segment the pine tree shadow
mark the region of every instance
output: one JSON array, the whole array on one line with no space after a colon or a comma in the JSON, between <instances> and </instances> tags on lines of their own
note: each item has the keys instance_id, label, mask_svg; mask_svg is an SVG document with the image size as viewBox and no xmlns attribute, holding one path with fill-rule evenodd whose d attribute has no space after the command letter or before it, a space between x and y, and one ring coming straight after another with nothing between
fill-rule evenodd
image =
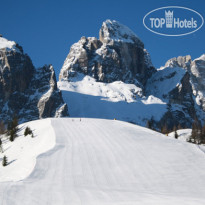
<instances>
[{"instance_id":1,"label":"pine tree shadow","mask_svg":"<svg viewBox=\"0 0 205 205\"><path fill-rule=\"evenodd\" d=\"M17 159L13 160L9 162L8 162L7 166L11 164L16 161L16 160Z\"/></svg>"},{"instance_id":2,"label":"pine tree shadow","mask_svg":"<svg viewBox=\"0 0 205 205\"><path fill-rule=\"evenodd\" d=\"M3 153L10 149L12 147L10 146L8 147L4 149L3 148Z\"/></svg>"}]
</instances>

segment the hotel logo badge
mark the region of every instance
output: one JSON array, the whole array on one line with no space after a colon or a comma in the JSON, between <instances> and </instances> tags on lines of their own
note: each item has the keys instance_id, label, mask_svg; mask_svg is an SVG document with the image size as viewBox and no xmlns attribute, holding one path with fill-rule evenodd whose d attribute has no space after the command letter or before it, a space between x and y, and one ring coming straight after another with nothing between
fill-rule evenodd
<instances>
[{"instance_id":1,"label":"hotel logo badge","mask_svg":"<svg viewBox=\"0 0 205 205\"><path fill-rule=\"evenodd\" d=\"M198 30L202 27L204 23L204 19L201 14L196 11L195 10L183 7L173 6L169 6L167 7L163 7L153 10L146 14L144 18L143 19L143 23L146 28L152 32L160 35L169 36L181 36L190 34L197 31Z\"/></svg>"}]
</instances>

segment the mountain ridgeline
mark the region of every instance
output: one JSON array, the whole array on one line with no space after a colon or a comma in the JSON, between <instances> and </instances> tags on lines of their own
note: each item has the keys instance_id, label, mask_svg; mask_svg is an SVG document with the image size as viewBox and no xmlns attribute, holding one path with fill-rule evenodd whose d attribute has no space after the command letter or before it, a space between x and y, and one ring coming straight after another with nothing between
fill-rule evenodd
<instances>
[{"instance_id":1,"label":"mountain ridgeline","mask_svg":"<svg viewBox=\"0 0 205 205\"><path fill-rule=\"evenodd\" d=\"M113 119L123 111L123 115L119 115L118 119L131 122L145 126L148 121L155 129L160 129L164 126L171 130L174 126L187 127L191 127L194 120L204 124L205 114L205 54L193 61L190 56L179 57L170 59L163 67L157 69L153 66L150 56L143 43L136 34L127 27L116 21L112 20L106 20L102 25L99 32L99 38L93 37L82 37L77 43L73 44L60 72L58 86L57 85L54 69L52 65L46 65L40 68L34 68L30 58L17 43L0 37L0 120L7 122L15 115L19 118L20 122L24 122L49 117L58 117L69 116L68 111L72 117L92 117ZM92 108L88 110L83 101L81 102L79 96L85 94L82 99L87 99L89 95L93 95L93 99L98 99L94 96L99 96L104 92L99 101L90 101L88 105ZM65 93L61 83L68 83L63 87L73 88L66 94L72 94L80 90L76 99L73 96L65 97ZM87 78L92 79L89 84L90 88L86 90L83 86ZM115 111L114 114L109 114L108 110ZM125 112L128 107L132 111ZM81 82L82 88L77 89ZM99 92L94 93L97 88Z\"/></svg>"},{"instance_id":2,"label":"mountain ridgeline","mask_svg":"<svg viewBox=\"0 0 205 205\"><path fill-rule=\"evenodd\" d=\"M174 126L185 127L190 127L195 120L204 123L205 115L205 54L199 58L192 61L190 56L174 58L170 59L164 66L159 69L154 68L149 54L145 48L143 42L130 29L116 21L107 20L103 23L99 33L99 40L95 37L82 37L77 43L73 44L60 72L59 79L62 82L66 81L71 82L75 81L79 75L89 76L97 80L97 82L110 83L117 81L121 81L125 83L134 84L141 89L139 97L143 100L153 96L165 104L166 108L160 119L155 119L156 110L150 111L154 113L151 118L143 117L143 115L137 117L142 121L133 119L132 122L145 125L147 121L152 121L153 126L159 129L165 126L169 129L173 129ZM136 116L140 114L136 110Z\"/></svg>"},{"instance_id":3,"label":"mountain ridgeline","mask_svg":"<svg viewBox=\"0 0 205 205\"><path fill-rule=\"evenodd\" d=\"M35 120L40 118L53 117L68 116L67 106L64 102L60 90L58 90L57 85L55 74L52 65L46 65L40 68L35 69L30 58L27 54L25 54L21 46L12 41L8 41L8 40L0 36L0 111L0 120L7 123L13 116L17 116L20 122Z\"/></svg>"}]
</instances>

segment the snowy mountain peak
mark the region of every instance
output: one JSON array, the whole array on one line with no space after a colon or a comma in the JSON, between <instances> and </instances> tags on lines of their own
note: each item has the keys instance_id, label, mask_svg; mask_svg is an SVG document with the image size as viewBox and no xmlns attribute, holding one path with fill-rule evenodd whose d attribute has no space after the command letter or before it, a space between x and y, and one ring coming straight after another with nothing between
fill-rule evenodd
<instances>
[{"instance_id":1,"label":"snowy mountain peak","mask_svg":"<svg viewBox=\"0 0 205 205\"><path fill-rule=\"evenodd\" d=\"M5 49L9 51L10 50L16 51L17 52L21 52L21 47L16 44L16 42L7 40L6 38L0 37L0 49Z\"/></svg>"},{"instance_id":2,"label":"snowy mountain peak","mask_svg":"<svg viewBox=\"0 0 205 205\"><path fill-rule=\"evenodd\" d=\"M201 60L205 61L205 54L202 54L200 57L195 59L194 61L199 60Z\"/></svg>"},{"instance_id":3,"label":"snowy mountain peak","mask_svg":"<svg viewBox=\"0 0 205 205\"><path fill-rule=\"evenodd\" d=\"M146 83L147 79L156 71L152 64L150 56L148 52L144 49L144 45L138 37L127 27L123 25L116 21L106 20L102 25L99 36L100 35L99 39L92 37L82 37L77 43L73 44L61 70L59 77L60 80L66 80L71 81L71 78L76 77L79 73L90 76L101 82L110 83L116 81L120 81L128 83L132 83L138 86L143 87Z\"/></svg>"},{"instance_id":4,"label":"snowy mountain peak","mask_svg":"<svg viewBox=\"0 0 205 205\"><path fill-rule=\"evenodd\" d=\"M107 43L112 44L115 42L121 42L132 43L136 43L142 47L144 47L144 45L137 35L130 29L126 26L114 20L107 20L104 22L103 23L99 33L99 38L103 43Z\"/></svg>"},{"instance_id":5,"label":"snowy mountain peak","mask_svg":"<svg viewBox=\"0 0 205 205\"><path fill-rule=\"evenodd\" d=\"M166 62L165 67L180 67L187 68L187 65L188 67L191 63L192 62L191 57L192 56L189 55L185 56L181 56L175 57L170 59Z\"/></svg>"}]
</instances>

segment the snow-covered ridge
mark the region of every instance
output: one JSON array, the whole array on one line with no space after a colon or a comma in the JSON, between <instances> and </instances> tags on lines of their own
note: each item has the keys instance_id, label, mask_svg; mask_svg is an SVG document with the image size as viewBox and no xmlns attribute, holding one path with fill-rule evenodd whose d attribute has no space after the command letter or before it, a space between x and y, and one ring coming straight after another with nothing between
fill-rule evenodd
<instances>
[{"instance_id":1,"label":"snow-covered ridge","mask_svg":"<svg viewBox=\"0 0 205 205\"><path fill-rule=\"evenodd\" d=\"M71 117L86 117L97 118L110 119L117 118L117 119L136 123L145 126L148 118L149 119L154 116L155 119L160 120L166 110L166 105L163 101L158 98L151 95L145 98L143 95L142 89L133 84L128 84L121 81L116 81L112 83L106 83L98 82L93 78L79 73L76 77L70 78L70 82L66 81L58 81L58 88L62 91L62 95L64 100L68 105L69 109L69 113Z\"/></svg>"},{"instance_id":2,"label":"snow-covered ridge","mask_svg":"<svg viewBox=\"0 0 205 205\"><path fill-rule=\"evenodd\" d=\"M100 96L105 100L114 102L125 101L129 103L134 102L135 102L140 98L138 97L142 97L142 89L133 84L127 84L121 81L116 81L112 83L108 83L96 82L96 79L93 78L89 76L85 76L82 74L78 74L75 78L70 78L71 82L65 81L60 81L58 82L58 86L60 90L70 91L83 94L95 96Z\"/></svg>"},{"instance_id":3,"label":"snow-covered ridge","mask_svg":"<svg viewBox=\"0 0 205 205\"><path fill-rule=\"evenodd\" d=\"M205 61L205 54L203 54L198 58L194 59L194 61L198 60L202 60Z\"/></svg>"},{"instance_id":4,"label":"snow-covered ridge","mask_svg":"<svg viewBox=\"0 0 205 205\"><path fill-rule=\"evenodd\" d=\"M3 49L14 50L18 52L20 50L16 47L16 43L14 41L10 41L5 38L1 37L0 38L0 49Z\"/></svg>"},{"instance_id":5,"label":"snow-covered ridge","mask_svg":"<svg viewBox=\"0 0 205 205\"><path fill-rule=\"evenodd\" d=\"M148 80L146 90L147 88L147 93L150 94L152 93L153 95L162 99L172 90L178 86L180 86L182 78L183 78L186 72L186 70L182 68L176 67L173 68L167 67L163 68L162 68L157 72Z\"/></svg>"}]
</instances>

